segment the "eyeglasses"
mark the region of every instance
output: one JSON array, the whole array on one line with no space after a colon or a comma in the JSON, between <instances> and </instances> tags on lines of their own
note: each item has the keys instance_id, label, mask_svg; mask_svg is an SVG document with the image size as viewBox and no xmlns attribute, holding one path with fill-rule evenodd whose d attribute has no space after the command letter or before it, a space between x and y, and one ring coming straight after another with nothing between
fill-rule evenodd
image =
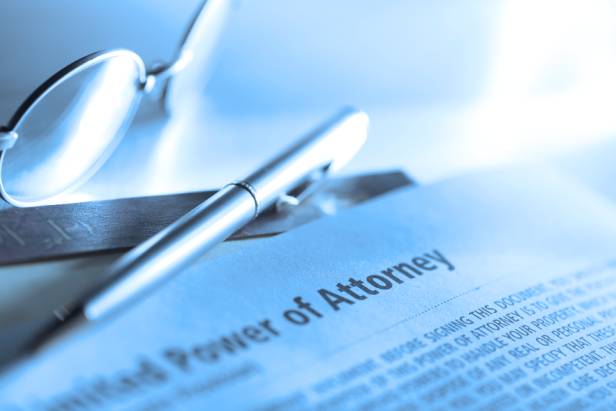
<instances>
[{"instance_id":1,"label":"eyeglasses","mask_svg":"<svg viewBox=\"0 0 616 411\"><path fill-rule=\"evenodd\" d=\"M156 66L148 70L140 57L132 51L124 49L99 51L81 58L58 71L34 91L21 105L5 127L0 127L0 196L10 204L23 207L48 203L58 196L79 186L92 176L109 157L122 138L141 102L143 96L157 90L161 91L160 97L163 102L179 91L205 67L215 39L226 13L228 0L205 0L200 6L182 40L171 63ZM175 77L182 70L184 75Z\"/></svg>"}]
</instances>

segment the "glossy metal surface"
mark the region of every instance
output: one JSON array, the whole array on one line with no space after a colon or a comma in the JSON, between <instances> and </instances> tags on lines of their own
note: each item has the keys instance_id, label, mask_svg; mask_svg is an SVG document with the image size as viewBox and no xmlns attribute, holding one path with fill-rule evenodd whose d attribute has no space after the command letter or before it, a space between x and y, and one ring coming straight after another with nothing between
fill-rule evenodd
<instances>
[{"instance_id":1,"label":"glossy metal surface","mask_svg":"<svg viewBox=\"0 0 616 411\"><path fill-rule=\"evenodd\" d=\"M327 170L326 173L336 170L358 151L365 141L367 134L368 119L365 113L347 109L330 120L247 178L230 184L162 231L128 253L110 268L107 282L84 299L78 306L89 320L98 320L130 303L179 271L258 216L260 211L274 204L279 197L304 184L316 171ZM75 310L65 308L69 313Z\"/></svg>"},{"instance_id":2,"label":"glossy metal surface","mask_svg":"<svg viewBox=\"0 0 616 411\"><path fill-rule=\"evenodd\" d=\"M348 108L275 158L267 165L243 180L246 185L254 189L259 208L265 209L273 205L281 194L288 194L299 186L305 185L309 187L310 183L317 182L329 174L337 171L343 166L356 154L366 141L368 126L368 117L365 113L356 111L352 109Z\"/></svg>"},{"instance_id":3,"label":"glossy metal surface","mask_svg":"<svg viewBox=\"0 0 616 411\"><path fill-rule=\"evenodd\" d=\"M96 320L109 314L142 295L174 273L180 271L214 245L222 241L253 219L255 209L254 200L250 194L235 186L227 186L213 196L152 238L129 252L114 264L110 270L110 280L112 284L101 291L83 307L88 320Z\"/></svg>"},{"instance_id":4,"label":"glossy metal surface","mask_svg":"<svg viewBox=\"0 0 616 411\"><path fill-rule=\"evenodd\" d=\"M103 253L124 252L153 236L213 195L214 190L189 193L108 200L25 208L10 207L0 212L0 266L90 255L95 256ZM234 240L276 235L290 230L315 219L334 214L342 210L412 183L409 177L399 172L383 172L326 179L316 192L295 206L269 210L228 238ZM92 276L93 281L99 277Z\"/></svg>"}]
</instances>

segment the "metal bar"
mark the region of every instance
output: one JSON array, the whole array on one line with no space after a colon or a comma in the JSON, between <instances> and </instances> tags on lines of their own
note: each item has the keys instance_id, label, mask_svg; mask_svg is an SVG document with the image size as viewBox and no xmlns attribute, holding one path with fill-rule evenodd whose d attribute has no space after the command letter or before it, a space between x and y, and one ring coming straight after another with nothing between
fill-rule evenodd
<instances>
[{"instance_id":1,"label":"metal bar","mask_svg":"<svg viewBox=\"0 0 616 411\"><path fill-rule=\"evenodd\" d=\"M29 208L12 208L0 210L0 265L23 263L129 249L155 234L167 226L212 195L214 191L122 199ZM412 180L400 171L383 173L327 179L319 190L297 206L287 207L277 212L270 210L231 237L234 240L279 234L318 218L362 202L401 187L412 185Z\"/></svg>"}]
</instances>

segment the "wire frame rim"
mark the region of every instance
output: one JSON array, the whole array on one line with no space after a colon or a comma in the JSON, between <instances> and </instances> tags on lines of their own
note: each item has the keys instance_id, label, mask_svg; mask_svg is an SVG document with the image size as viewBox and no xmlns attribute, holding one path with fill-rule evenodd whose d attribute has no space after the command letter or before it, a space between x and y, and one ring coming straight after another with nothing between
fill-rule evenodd
<instances>
[{"instance_id":1,"label":"wire frame rim","mask_svg":"<svg viewBox=\"0 0 616 411\"><path fill-rule=\"evenodd\" d=\"M76 60L57 71L39 86L22 102L9 121L5 128L10 131L14 131L41 100L64 82L85 70L105 60L120 56L129 57L135 62L139 70L139 80L142 85L146 83L146 69L143 60L135 53L126 49L114 49L94 52Z\"/></svg>"},{"instance_id":2,"label":"wire frame rim","mask_svg":"<svg viewBox=\"0 0 616 411\"><path fill-rule=\"evenodd\" d=\"M101 62L112 58L124 56L130 58L136 65L138 69L139 81L141 86L145 85L147 75L145 64L139 55L127 49L114 49L94 52L76 60L57 71L31 93L21 104L3 129L10 131L16 130L22 122L35 107L41 101L50 93L64 82L84 71ZM3 171L4 157L9 150L0 151L0 197L13 206L22 207L28 207L44 205L65 193L79 186L93 174L108 157L105 152L101 153L101 157L90 168L84 175L77 179L60 192L38 200L22 200L7 192L4 182ZM114 145L105 151L113 151ZM133 116L135 109L132 114L127 112L127 116ZM119 134L123 134L125 130L120 130ZM134 105L138 107L138 102Z\"/></svg>"}]
</instances>

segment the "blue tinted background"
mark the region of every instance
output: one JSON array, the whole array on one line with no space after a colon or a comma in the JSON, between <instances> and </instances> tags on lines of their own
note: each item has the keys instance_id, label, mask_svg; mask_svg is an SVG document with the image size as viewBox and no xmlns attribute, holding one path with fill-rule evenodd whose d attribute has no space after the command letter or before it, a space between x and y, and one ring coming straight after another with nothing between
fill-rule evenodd
<instances>
[{"instance_id":1,"label":"blue tinted background","mask_svg":"<svg viewBox=\"0 0 616 411\"><path fill-rule=\"evenodd\" d=\"M555 1L391 1L378 3L351 0L298 2L266 1L231 1L231 11L213 63L208 90L195 90L199 101L189 100L172 118L135 126L117 153L93 180L73 198L84 199L211 188L249 171L344 103L363 108L372 116L369 143L347 170L352 171L400 167L426 183L464 170L570 151L612 136L616 127L613 109L616 98L616 32L614 3L608 0L563 2ZM169 59L199 1L136 0L103 2L39 1L8 2L0 6L0 47L4 56L0 71L0 115L5 119L29 91L62 65L93 50L125 46L138 52L148 64Z\"/></svg>"}]
</instances>

